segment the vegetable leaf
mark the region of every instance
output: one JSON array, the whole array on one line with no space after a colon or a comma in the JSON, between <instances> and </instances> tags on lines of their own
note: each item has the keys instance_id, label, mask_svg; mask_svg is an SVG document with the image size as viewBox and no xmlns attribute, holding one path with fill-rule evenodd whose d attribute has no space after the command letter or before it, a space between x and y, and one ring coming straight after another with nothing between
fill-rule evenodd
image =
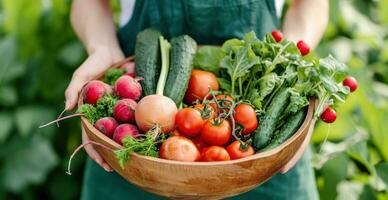
<instances>
[{"instance_id":1,"label":"vegetable leaf","mask_svg":"<svg viewBox=\"0 0 388 200\"><path fill-rule=\"evenodd\" d=\"M194 66L195 68L215 73L217 76L219 73L220 68L219 66L222 59L225 55L225 54L220 47L212 46L204 46L198 49L194 59Z\"/></svg>"},{"instance_id":2,"label":"vegetable leaf","mask_svg":"<svg viewBox=\"0 0 388 200\"><path fill-rule=\"evenodd\" d=\"M117 79L122 76L125 72L125 69L111 68L113 69L108 69L105 73L103 80L103 82L104 82L110 85L114 85Z\"/></svg>"}]
</instances>

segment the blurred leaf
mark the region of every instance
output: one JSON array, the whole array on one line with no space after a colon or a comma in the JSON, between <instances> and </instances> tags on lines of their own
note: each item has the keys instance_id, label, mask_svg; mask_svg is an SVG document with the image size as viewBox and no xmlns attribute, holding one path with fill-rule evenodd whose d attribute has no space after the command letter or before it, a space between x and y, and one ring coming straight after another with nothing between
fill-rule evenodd
<instances>
[{"instance_id":1,"label":"blurred leaf","mask_svg":"<svg viewBox=\"0 0 388 200\"><path fill-rule=\"evenodd\" d=\"M381 179L385 182L386 185L388 185L388 162L383 162L385 163L380 163L376 165L376 169L377 173Z\"/></svg>"},{"instance_id":2,"label":"blurred leaf","mask_svg":"<svg viewBox=\"0 0 388 200\"><path fill-rule=\"evenodd\" d=\"M0 143L3 143L10 133L13 125L12 119L12 115L10 113L6 112L0 112L0 120L1 124L0 129Z\"/></svg>"},{"instance_id":3,"label":"blurred leaf","mask_svg":"<svg viewBox=\"0 0 388 200\"><path fill-rule=\"evenodd\" d=\"M348 158L345 154L340 154L340 155L333 159L328 161L323 167L321 170L320 170L324 179L324 184L322 188L320 188L319 195L320 195L320 199L334 199L337 195L337 184L344 180L346 178Z\"/></svg>"},{"instance_id":4,"label":"blurred leaf","mask_svg":"<svg viewBox=\"0 0 388 200\"><path fill-rule=\"evenodd\" d=\"M337 189L338 191L338 195L336 199L337 200L358 200L363 188L363 185L360 183L347 181L343 181L338 185Z\"/></svg>"},{"instance_id":5,"label":"blurred leaf","mask_svg":"<svg viewBox=\"0 0 388 200\"><path fill-rule=\"evenodd\" d=\"M12 87L9 85L0 85L0 105L7 106L11 106L16 104L18 98L17 93L14 87Z\"/></svg>"},{"instance_id":6,"label":"blurred leaf","mask_svg":"<svg viewBox=\"0 0 388 200\"><path fill-rule=\"evenodd\" d=\"M65 63L67 65L65 66L69 66L73 69L79 66L77 66L81 61L84 56L85 56L84 49L80 43L75 41L73 42L68 44L61 49L59 53L59 60Z\"/></svg>"},{"instance_id":7,"label":"blurred leaf","mask_svg":"<svg viewBox=\"0 0 388 200\"><path fill-rule=\"evenodd\" d=\"M0 41L0 84L7 81L12 80L22 74L22 68L23 68L20 64L16 64L16 56L17 50L15 38L11 37L8 37L1 40Z\"/></svg>"},{"instance_id":8,"label":"blurred leaf","mask_svg":"<svg viewBox=\"0 0 388 200\"><path fill-rule=\"evenodd\" d=\"M14 192L18 192L24 189L30 184L37 184L42 183L45 179L50 171L57 165L58 161L57 156L49 142L45 139L37 135L29 139L22 140L19 138L15 138L7 147L9 151L2 160L3 162L3 166L1 166L2 180L4 187L9 190Z\"/></svg>"},{"instance_id":9,"label":"blurred leaf","mask_svg":"<svg viewBox=\"0 0 388 200\"><path fill-rule=\"evenodd\" d=\"M370 164L370 160L368 155L368 151L367 147L366 142L361 142L357 144L352 146L351 146L347 153L357 164L361 165L360 168L363 168L367 173L372 174L374 173L374 169L373 165Z\"/></svg>"},{"instance_id":10,"label":"blurred leaf","mask_svg":"<svg viewBox=\"0 0 388 200\"><path fill-rule=\"evenodd\" d=\"M378 12L380 21L385 24L388 24L388 0L379 0L378 3Z\"/></svg>"},{"instance_id":11,"label":"blurred leaf","mask_svg":"<svg viewBox=\"0 0 388 200\"><path fill-rule=\"evenodd\" d=\"M38 106L24 106L16 109L15 114L15 120L16 126L18 129L21 135L25 137L25 136L29 135L38 130L38 126L42 124L55 119L55 112L52 110L46 107ZM50 130L49 126L47 129L45 128L44 130Z\"/></svg>"}]
</instances>

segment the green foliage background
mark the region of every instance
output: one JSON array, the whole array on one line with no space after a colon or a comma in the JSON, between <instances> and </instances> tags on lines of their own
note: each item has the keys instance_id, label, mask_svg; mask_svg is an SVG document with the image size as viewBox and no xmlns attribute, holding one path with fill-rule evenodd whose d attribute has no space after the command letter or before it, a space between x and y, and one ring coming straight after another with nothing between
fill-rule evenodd
<instances>
[{"instance_id":1,"label":"green foliage background","mask_svg":"<svg viewBox=\"0 0 388 200\"><path fill-rule=\"evenodd\" d=\"M43 0L39 1L21 0L2 0L0 6L0 199L35 199L39 198L58 199L77 199L80 193L85 156L83 152L72 162L73 175L69 176L65 174L66 165L70 154L80 143L80 128L78 118L62 122L60 129L54 126L44 129L36 128L43 122L52 120L63 109L64 101L63 93L75 68L85 59L86 55L82 46L75 36L69 23L70 0ZM315 53L324 56L330 53L350 66L351 72L359 81L360 89L348 98L346 104L340 105L337 109L338 118L335 124L329 125L318 123L312 141L315 152L313 163L316 168L317 182L321 199L388 199L387 189L388 181L388 28L388 0L330 0L331 11L329 27L321 44Z\"/></svg>"}]
</instances>

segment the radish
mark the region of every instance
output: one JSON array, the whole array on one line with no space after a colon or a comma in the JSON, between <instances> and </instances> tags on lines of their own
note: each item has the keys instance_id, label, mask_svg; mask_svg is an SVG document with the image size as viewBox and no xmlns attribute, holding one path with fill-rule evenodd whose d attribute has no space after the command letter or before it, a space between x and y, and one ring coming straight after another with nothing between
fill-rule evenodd
<instances>
[{"instance_id":1,"label":"radish","mask_svg":"<svg viewBox=\"0 0 388 200\"><path fill-rule=\"evenodd\" d=\"M126 70L126 73L125 74L130 76L134 78L135 78L135 62L127 62L123 64L119 67Z\"/></svg>"},{"instance_id":2,"label":"radish","mask_svg":"<svg viewBox=\"0 0 388 200\"><path fill-rule=\"evenodd\" d=\"M98 80L93 80L86 84L84 88L83 95L84 102L88 104L96 105L97 101L101 99L104 95L108 94L112 94L112 89L110 86L103 82Z\"/></svg>"},{"instance_id":3,"label":"radish","mask_svg":"<svg viewBox=\"0 0 388 200\"><path fill-rule=\"evenodd\" d=\"M140 130L146 132L151 129L158 127L161 128L162 132L166 134L172 131L175 127L175 116L178 111L176 105L173 100L167 97L160 95L150 95L143 98L138 102L137 107L135 111L135 116L136 122Z\"/></svg>"},{"instance_id":4,"label":"radish","mask_svg":"<svg viewBox=\"0 0 388 200\"><path fill-rule=\"evenodd\" d=\"M350 76L348 76L343 80L342 84L345 86L349 87L350 91L350 92L354 92L357 89L358 85L357 81L354 77Z\"/></svg>"},{"instance_id":5,"label":"radish","mask_svg":"<svg viewBox=\"0 0 388 200\"><path fill-rule=\"evenodd\" d=\"M134 100L130 99L122 99L118 101L117 102L113 109L113 114L116 120L123 123L129 123L134 121L134 114L137 104Z\"/></svg>"},{"instance_id":6,"label":"radish","mask_svg":"<svg viewBox=\"0 0 388 200\"><path fill-rule=\"evenodd\" d=\"M138 83L139 79L135 79L130 76L126 75L122 75L115 83L115 84L114 88L117 95L122 98L129 98L134 100L138 100L140 98L142 91L142 89L140 84L139 81Z\"/></svg>"},{"instance_id":7,"label":"radish","mask_svg":"<svg viewBox=\"0 0 388 200\"><path fill-rule=\"evenodd\" d=\"M310 47L302 40L301 40L297 42L297 46L302 56L303 56L307 55L310 51Z\"/></svg>"},{"instance_id":8,"label":"radish","mask_svg":"<svg viewBox=\"0 0 388 200\"><path fill-rule=\"evenodd\" d=\"M326 122L327 123L333 123L336 119L336 113L334 109L330 107L327 107L321 115L320 117L322 121Z\"/></svg>"},{"instance_id":9,"label":"radish","mask_svg":"<svg viewBox=\"0 0 388 200\"><path fill-rule=\"evenodd\" d=\"M115 130L113 136L113 140L122 145L122 140L127 136L133 137L135 138L139 137L139 132L136 126L131 124L120 124Z\"/></svg>"},{"instance_id":10,"label":"radish","mask_svg":"<svg viewBox=\"0 0 388 200\"><path fill-rule=\"evenodd\" d=\"M275 30L271 32L272 37L274 38L276 42L280 42L283 38L283 36L282 32L279 31L279 30Z\"/></svg>"},{"instance_id":11,"label":"radish","mask_svg":"<svg viewBox=\"0 0 388 200\"><path fill-rule=\"evenodd\" d=\"M117 121L114 118L110 117L105 117L96 121L96 124L95 122L94 127L104 134L110 138L112 138L113 134L115 130L118 125Z\"/></svg>"}]
</instances>

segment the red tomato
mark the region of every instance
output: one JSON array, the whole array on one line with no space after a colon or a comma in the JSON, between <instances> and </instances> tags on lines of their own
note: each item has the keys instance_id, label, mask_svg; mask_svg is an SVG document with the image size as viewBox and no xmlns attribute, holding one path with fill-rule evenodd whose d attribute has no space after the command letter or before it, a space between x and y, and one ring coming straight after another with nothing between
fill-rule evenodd
<instances>
[{"instance_id":1,"label":"red tomato","mask_svg":"<svg viewBox=\"0 0 388 200\"><path fill-rule=\"evenodd\" d=\"M240 143L239 141L235 141L229 145L226 149L229 154L231 159L237 159L246 157L254 154L255 153L252 147L249 145L246 150L241 149L240 147Z\"/></svg>"},{"instance_id":2,"label":"red tomato","mask_svg":"<svg viewBox=\"0 0 388 200\"><path fill-rule=\"evenodd\" d=\"M205 148L209 147L208 146L203 140L201 136L199 136L191 140L193 141L193 142L196 146L201 153Z\"/></svg>"},{"instance_id":3,"label":"red tomato","mask_svg":"<svg viewBox=\"0 0 388 200\"><path fill-rule=\"evenodd\" d=\"M203 119L208 121L214 118L215 116L215 111L213 107L209 105L197 104L193 107L197 109L201 112L201 115Z\"/></svg>"},{"instance_id":4,"label":"red tomato","mask_svg":"<svg viewBox=\"0 0 388 200\"><path fill-rule=\"evenodd\" d=\"M187 162L199 160L200 154L200 153L194 143L190 140L182 136L173 136L169 138L161 145L160 152L160 157L166 159L171 160L184 161L189 161Z\"/></svg>"},{"instance_id":5,"label":"red tomato","mask_svg":"<svg viewBox=\"0 0 388 200\"><path fill-rule=\"evenodd\" d=\"M343 85L349 87L350 91L350 92L354 92L357 89L358 85L357 81L354 77L350 76L348 76L343 80L342 84L343 82Z\"/></svg>"},{"instance_id":6,"label":"red tomato","mask_svg":"<svg viewBox=\"0 0 388 200\"><path fill-rule=\"evenodd\" d=\"M236 123L244 127L242 133L245 134L249 134L255 130L258 126L258 122L255 111L250 105L246 104L238 104L240 105L236 106L234 111L235 111L234 119Z\"/></svg>"},{"instance_id":7,"label":"red tomato","mask_svg":"<svg viewBox=\"0 0 388 200\"><path fill-rule=\"evenodd\" d=\"M179 110L175 118L175 122L180 133L181 133L186 136L190 136L192 137L198 135L201 131L206 121L202 119L202 117L200 111L196 109L192 108L185 108L180 110Z\"/></svg>"},{"instance_id":8,"label":"red tomato","mask_svg":"<svg viewBox=\"0 0 388 200\"><path fill-rule=\"evenodd\" d=\"M216 91L220 88L219 87L216 77L213 73L200 70L193 70L189 81L188 88L185 95L184 100L185 104L192 104L195 100L199 99L201 101L203 100L205 96L209 93L209 86L212 90ZM210 94L209 96L209 100L211 98Z\"/></svg>"},{"instance_id":9,"label":"red tomato","mask_svg":"<svg viewBox=\"0 0 388 200\"><path fill-rule=\"evenodd\" d=\"M201 155L201 161L223 161L230 160L230 157L228 153L225 148L218 146L213 146L206 148Z\"/></svg>"},{"instance_id":10,"label":"red tomato","mask_svg":"<svg viewBox=\"0 0 388 200\"><path fill-rule=\"evenodd\" d=\"M211 145L216 145L221 146L228 142L231 136L231 127L228 121L227 120L223 120L219 123L213 119L213 120L206 122L201 132L202 139L208 144Z\"/></svg>"},{"instance_id":11,"label":"red tomato","mask_svg":"<svg viewBox=\"0 0 388 200\"><path fill-rule=\"evenodd\" d=\"M220 95L216 95L216 98L219 104L221 104L221 106L229 107L232 106L233 101L234 103L234 98L231 96L223 94L218 94ZM210 104L216 112L217 108L217 105L214 103L210 103ZM226 112L229 110L227 109L221 109L220 112Z\"/></svg>"},{"instance_id":12,"label":"red tomato","mask_svg":"<svg viewBox=\"0 0 388 200\"><path fill-rule=\"evenodd\" d=\"M280 42L282 40L283 36L282 32L279 31L279 30L275 30L271 32L272 35L276 42Z\"/></svg>"},{"instance_id":13,"label":"red tomato","mask_svg":"<svg viewBox=\"0 0 388 200\"><path fill-rule=\"evenodd\" d=\"M327 123L333 123L336 119L336 112L333 108L329 107L327 107L320 116L321 120Z\"/></svg>"}]
</instances>

